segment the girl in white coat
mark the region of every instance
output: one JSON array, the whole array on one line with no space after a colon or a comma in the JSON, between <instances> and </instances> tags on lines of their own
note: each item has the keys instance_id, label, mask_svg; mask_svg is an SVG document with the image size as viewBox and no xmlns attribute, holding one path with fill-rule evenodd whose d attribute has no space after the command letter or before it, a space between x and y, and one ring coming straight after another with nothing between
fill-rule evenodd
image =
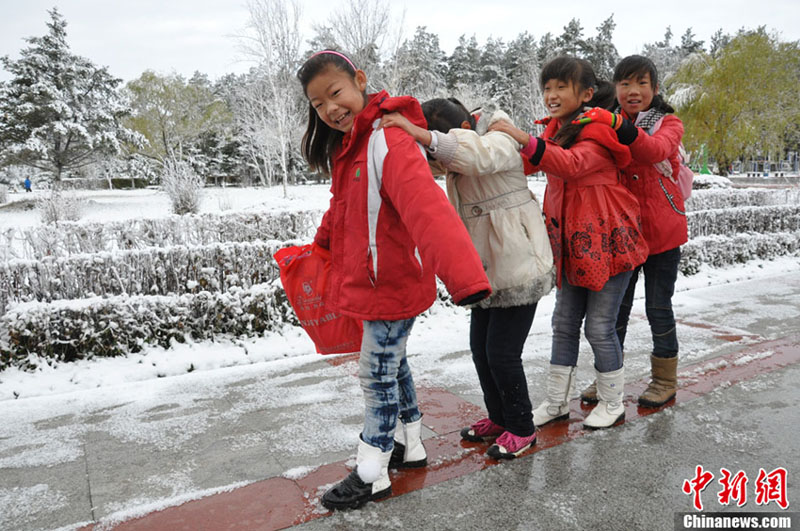
<instances>
[{"instance_id":1,"label":"girl in white coat","mask_svg":"<svg viewBox=\"0 0 800 531\"><path fill-rule=\"evenodd\" d=\"M518 144L511 136L501 132L487 132L488 126L498 120L510 120L502 110L485 109L475 118L456 98L427 100L422 106L429 130L414 125L400 115L392 114L384 116L382 126L399 126L425 146L434 160L431 165L446 175L448 197L464 223L481 258L492 288L492 295L471 308L470 346L489 416L462 430L462 438L472 441L496 440L486 453L493 458L514 458L536 443L535 427L521 355L540 298L551 290L554 283L554 261L539 203L528 188Z\"/></svg>"}]
</instances>

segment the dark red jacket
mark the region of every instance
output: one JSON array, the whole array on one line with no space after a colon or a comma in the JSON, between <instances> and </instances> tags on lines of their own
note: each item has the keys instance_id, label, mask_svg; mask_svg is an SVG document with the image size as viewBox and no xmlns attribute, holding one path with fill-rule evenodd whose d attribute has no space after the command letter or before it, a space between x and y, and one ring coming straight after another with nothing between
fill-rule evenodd
<instances>
[{"instance_id":1,"label":"dark red jacket","mask_svg":"<svg viewBox=\"0 0 800 531\"><path fill-rule=\"evenodd\" d=\"M643 234L648 243L651 254L658 254L676 248L688 241L688 232L684 201L677 184L660 173L654 166L658 162L669 159L674 175L678 175L680 164L678 150L684 130L681 120L672 114L665 115L661 126L652 137L641 127L636 138L629 148L633 159L630 165L622 169L622 182L636 197L640 204Z\"/></svg>"},{"instance_id":2,"label":"dark red jacket","mask_svg":"<svg viewBox=\"0 0 800 531\"><path fill-rule=\"evenodd\" d=\"M490 284L464 225L432 176L424 151L409 135L399 128L374 129L383 113L400 112L412 122L423 127L427 125L418 100L408 96L392 98L384 91L370 96L367 106L357 115L351 132L346 135L332 162L332 200L314 239L318 244L330 249L332 258L331 303L342 313L366 320L399 320L416 316L431 306L436 296L435 276L439 276L456 302L484 290L490 290ZM370 167L371 162L382 167Z\"/></svg>"},{"instance_id":3,"label":"dark red jacket","mask_svg":"<svg viewBox=\"0 0 800 531\"><path fill-rule=\"evenodd\" d=\"M542 170L548 175L544 201L544 212L557 270L557 283L560 288L562 275L566 274L570 284L598 291L603 288L609 278L625 271L631 270L646 260L649 248L642 235L639 206L635 197L619 182L619 168L627 165L632 160L628 147L620 144L613 129L604 125L591 123L584 126L575 143L568 150L549 140L539 165L535 167L526 161L526 173ZM543 139L551 139L561 126L557 120L551 120L542 135Z\"/></svg>"}]
</instances>

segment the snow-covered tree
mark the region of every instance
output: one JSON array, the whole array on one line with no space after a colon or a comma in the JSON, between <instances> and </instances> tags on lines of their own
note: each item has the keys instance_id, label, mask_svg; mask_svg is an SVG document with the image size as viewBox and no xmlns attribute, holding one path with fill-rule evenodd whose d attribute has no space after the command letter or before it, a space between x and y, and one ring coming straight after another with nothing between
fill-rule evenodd
<instances>
[{"instance_id":1,"label":"snow-covered tree","mask_svg":"<svg viewBox=\"0 0 800 531\"><path fill-rule=\"evenodd\" d=\"M586 42L583 37L583 27L578 19L574 18L563 28L563 32L556 40L556 44L561 54L584 58L587 47Z\"/></svg>"},{"instance_id":2,"label":"snow-covered tree","mask_svg":"<svg viewBox=\"0 0 800 531\"><path fill-rule=\"evenodd\" d=\"M397 80L395 90L397 94L411 94L421 101L436 97L447 96L443 91L445 84L445 53L440 49L438 36L426 31L426 27L418 27L413 38L403 43L394 59L396 64Z\"/></svg>"},{"instance_id":3,"label":"snow-covered tree","mask_svg":"<svg viewBox=\"0 0 800 531\"><path fill-rule=\"evenodd\" d=\"M0 84L0 155L4 163L26 165L52 173L56 181L60 181L64 172L91 164L98 156L119 154L123 143L141 144L144 140L141 136L121 125L120 121L130 110L116 89L121 80L110 75L106 68L96 66L89 60L72 53L66 39L66 21L56 8L49 12L48 32L44 36L27 38L28 47L22 49L18 61L3 56L0 61L13 78Z\"/></svg>"},{"instance_id":4,"label":"snow-covered tree","mask_svg":"<svg viewBox=\"0 0 800 531\"><path fill-rule=\"evenodd\" d=\"M458 40L458 43L452 54L447 60L447 72L446 79L448 88L452 89L460 85L473 85L478 83L480 79L478 66L480 59L480 49L476 38L474 35L468 39L465 35L461 35Z\"/></svg>"},{"instance_id":5,"label":"snow-covered tree","mask_svg":"<svg viewBox=\"0 0 800 531\"><path fill-rule=\"evenodd\" d=\"M540 84L541 63L539 57L539 48L534 37L526 31L510 42L507 48L505 61L509 83L512 88L510 102L506 110L514 122L520 127L531 132L535 131L534 120L546 116L547 112L544 106Z\"/></svg>"},{"instance_id":6,"label":"snow-covered tree","mask_svg":"<svg viewBox=\"0 0 800 531\"><path fill-rule=\"evenodd\" d=\"M295 78L295 74L300 64L300 42L299 24L301 9L295 0L251 0L248 5L250 16L248 27L250 31L245 40L244 50L249 59L257 63L250 76L250 86L244 88L239 97L241 102L251 108L236 108L237 118L241 125L243 143L250 144L249 153L256 153L259 148L252 146L253 142L269 142L269 149L279 165L285 194L292 162L297 156L292 152L297 146L306 107L300 87ZM264 165L270 165L269 160L263 160Z\"/></svg>"},{"instance_id":7,"label":"snow-covered tree","mask_svg":"<svg viewBox=\"0 0 800 531\"><path fill-rule=\"evenodd\" d=\"M586 40L585 44L586 48L586 54L584 58L591 63L599 79L612 80L614 68L621 58L613 42L613 33L616 26L612 15L597 27L597 35Z\"/></svg>"},{"instance_id":8,"label":"snow-covered tree","mask_svg":"<svg viewBox=\"0 0 800 531\"><path fill-rule=\"evenodd\" d=\"M317 52L331 44L336 44L335 48L347 53L357 68L364 70L367 74L369 89L373 91L386 88L393 88L394 75L392 58L396 55L402 42L404 12L399 15L395 14L392 3L388 0L349 0L334 11L324 24L314 24L316 36L311 42L314 47L309 53ZM319 44L326 45L319 48Z\"/></svg>"}]
</instances>

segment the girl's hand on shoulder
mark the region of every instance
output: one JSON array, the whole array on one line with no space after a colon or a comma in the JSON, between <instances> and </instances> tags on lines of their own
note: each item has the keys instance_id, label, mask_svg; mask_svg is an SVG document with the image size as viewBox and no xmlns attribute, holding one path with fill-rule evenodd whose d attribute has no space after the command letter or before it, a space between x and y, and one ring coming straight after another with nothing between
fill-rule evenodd
<instances>
[{"instance_id":1,"label":"girl's hand on shoulder","mask_svg":"<svg viewBox=\"0 0 800 531\"><path fill-rule=\"evenodd\" d=\"M494 122L487 128L489 132L497 131L502 132L507 134L524 147L530 142L530 135L526 132L520 129L507 120L502 119Z\"/></svg>"},{"instance_id":2,"label":"girl's hand on shoulder","mask_svg":"<svg viewBox=\"0 0 800 531\"><path fill-rule=\"evenodd\" d=\"M427 130L413 124L404 116L397 112L393 112L383 115L377 129L380 129L386 127L397 127L405 131L417 141L422 143L427 146L431 144L431 133Z\"/></svg>"}]
</instances>

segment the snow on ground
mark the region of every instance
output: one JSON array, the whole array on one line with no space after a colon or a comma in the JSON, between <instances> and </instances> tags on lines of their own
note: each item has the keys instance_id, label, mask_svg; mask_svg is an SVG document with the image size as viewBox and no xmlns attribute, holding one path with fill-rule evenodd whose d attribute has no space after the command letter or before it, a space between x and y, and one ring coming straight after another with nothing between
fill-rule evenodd
<instances>
[{"instance_id":1,"label":"snow on ground","mask_svg":"<svg viewBox=\"0 0 800 531\"><path fill-rule=\"evenodd\" d=\"M283 211L307 209L327 209L330 197L329 184L288 187L286 198L282 187L262 188L244 188L234 187L205 189L199 213L233 211ZM83 215L81 220L91 222L118 221L135 218L146 219L162 217L170 213L170 202L167 194L159 189L150 188L137 190L112 190L65 192L74 195L83 201ZM30 193L9 193L9 202L0 206L0 229L28 227L41 223L40 218L33 204L37 198L49 193L43 190Z\"/></svg>"},{"instance_id":2,"label":"snow on ground","mask_svg":"<svg viewBox=\"0 0 800 531\"><path fill-rule=\"evenodd\" d=\"M312 343L302 329L288 325L281 331L266 334L262 337L212 342L177 343L170 348L150 347L139 353L120 358L102 358L66 363L40 363L35 371L27 372L13 367L0 372L0 401L44 396L102 388L110 388L167 377L239 366L255 366L260 372L263 364L286 359L299 366L317 358ZM475 379L471 359L461 357L442 364L442 358L454 352L468 350L469 313L466 309L437 305L418 318L408 345L409 355L414 357L421 384L447 383L452 386L474 387ZM282 187L245 189L241 188L207 189L203 212L217 212L223 206L232 210L277 210L327 208L330 196L328 184L290 187L285 198ZM148 189L122 192L116 191L80 192L90 202L84 219L114 221L137 217L157 217L169 211L168 200L164 192ZM680 276L676 288L678 293L708 286L729 283L797 268L797 258L790 257L770 262L756 261L726 269L715 269L704 266L699 273L688 277ZM552 292L540 301L530 336L548 337L554 296ZM39 222L34 211L22 211L7 207L0 210L0 228ZM549 355L549 341L529 341L524 354L527 358L546 359ZM544 181L530 181L530 187L541 200L544 188ZM27 199L25 194L11 194L11 202ZM691 308L693 300L688 297L683 303ZM642 297L640 280L636 298Z\"/></svg>"}]
</instances>

